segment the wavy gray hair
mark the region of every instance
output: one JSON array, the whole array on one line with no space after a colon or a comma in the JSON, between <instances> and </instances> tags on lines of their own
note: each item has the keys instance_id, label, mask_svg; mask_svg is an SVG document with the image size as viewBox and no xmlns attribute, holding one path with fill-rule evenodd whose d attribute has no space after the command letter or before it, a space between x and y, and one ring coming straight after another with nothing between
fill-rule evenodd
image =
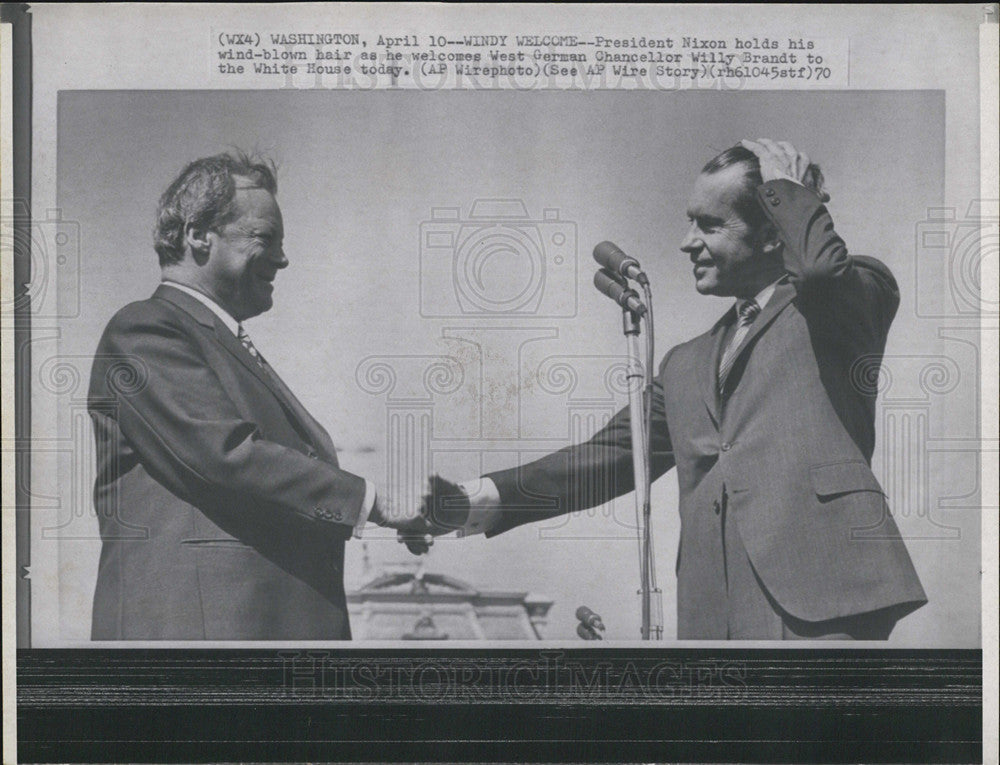
<instances>
[{"instance_id":1,"label":"wavy gray hair","mask_svg":"<svg viewBox=\"0 0 1000 765\"><path fill-rule=\"evenodd\" d=\"M160 198L154 235L154 245L161 267L182 261L185 253L184 240L186 226L190 224L201 228L210 229L223 225L231 219L237 186L236 179L247 179L248 184L240 184L239 188L262 188L273 194L277 192L276 169L272 161L235 150L231 152L195 160L187 165Z\"/></svg>"}]
</instances>

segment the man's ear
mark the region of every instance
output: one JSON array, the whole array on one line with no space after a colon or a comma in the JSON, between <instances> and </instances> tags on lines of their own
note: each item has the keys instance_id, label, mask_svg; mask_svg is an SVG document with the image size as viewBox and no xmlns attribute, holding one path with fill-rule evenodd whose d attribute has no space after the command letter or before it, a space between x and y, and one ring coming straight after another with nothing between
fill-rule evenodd
<instances>
[{"instance_id":1,"label":"man's ear","mask_svg":"<svg viewBox=\"0 0 1000 765\"><path fill-rule=\"evenodd\" d=\"M191 253L196 262L203 263L207 258L209 254L211 246L208 229L197 226L191 223L185 224L184 235L186 247Z\"/></svg>"}]
</instances>

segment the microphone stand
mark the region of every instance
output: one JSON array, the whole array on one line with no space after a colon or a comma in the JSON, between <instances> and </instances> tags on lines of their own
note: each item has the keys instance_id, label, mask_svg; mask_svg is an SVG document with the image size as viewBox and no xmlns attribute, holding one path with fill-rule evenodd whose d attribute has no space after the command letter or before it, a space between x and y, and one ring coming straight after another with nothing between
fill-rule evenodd
<instances>
[{"instance_id":1,"label":"microphone stand","mask_svg":"<svg viewBox=\"0 0 1000 765\"><path fill-rule=\"evenodd\" d=\"M650 526L651 460L649 434L651 419L652 370L652 308L650 290L646 287L648 329L650 340L646 345L646 364L642 362L639 315L628 308L623 308L623 330L628 346L628 360L627 377L636 508L640 522L641 640L661 640L663 631L661 591L656 587L654 559Z\"/></svg>"}]
</instances>

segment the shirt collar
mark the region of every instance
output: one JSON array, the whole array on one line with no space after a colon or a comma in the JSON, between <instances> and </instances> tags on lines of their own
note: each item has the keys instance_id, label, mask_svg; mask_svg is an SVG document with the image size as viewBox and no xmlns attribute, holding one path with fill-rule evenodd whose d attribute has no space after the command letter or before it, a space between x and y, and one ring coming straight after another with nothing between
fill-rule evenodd
<instances>
[{"instance_id":1,"label":"shirt collar","mask_svg":"<svg viewBox=\"0 0 1000 765\"><path fill-rule=\"evenodd\" d=\"M188 294L198 300L212 311L235 336L238 335L239 323L229 313L210 297L194 288L168 279L164 279L163 283Z\"/></svg>"},{"instance_id":2,"label":"shirt collar","mask_svg":"<svg viewBox=\"0 0 1000 765\"><path fill-rule=\"evenodd\" d=\"M783 274L781 277L765 287L753 298L760 308L763 309L772 297L778 284L786 278ZM744 300L738 300L736 306L737 312L743 305L750 301Z\"/></svg>"}]
</instances>

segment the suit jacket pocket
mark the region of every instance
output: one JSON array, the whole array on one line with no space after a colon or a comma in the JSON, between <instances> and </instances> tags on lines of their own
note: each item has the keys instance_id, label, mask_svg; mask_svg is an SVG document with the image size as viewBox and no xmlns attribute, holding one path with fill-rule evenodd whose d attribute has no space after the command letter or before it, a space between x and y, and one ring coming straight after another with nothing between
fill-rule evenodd
<instances>
[{"instance_id":1,"label":"suit jacket pocket","mask_svg":"<svg viewBox=\"0 0 1000 765\"><path fill-rule=\"evenodd\" d=\"M811 466L810 475L813 488L820 501L831 499L839 495L857 492L876 492L884 495L882 488L869 467L865 462L858 460L849 460L840 462Z\"/></svg>"},{"instance_id":2,"label":"suit jacket pocket","mask_svg":"<svg viewBox=\"0 0 1000 765\"><path fill-rule=\"evenodd\" d=\"M198 548L219 548L242 549L252 550L252 547L234 538L191 538L181 540L181 544L186 546Z\"/></svg>"}]
</instances>

